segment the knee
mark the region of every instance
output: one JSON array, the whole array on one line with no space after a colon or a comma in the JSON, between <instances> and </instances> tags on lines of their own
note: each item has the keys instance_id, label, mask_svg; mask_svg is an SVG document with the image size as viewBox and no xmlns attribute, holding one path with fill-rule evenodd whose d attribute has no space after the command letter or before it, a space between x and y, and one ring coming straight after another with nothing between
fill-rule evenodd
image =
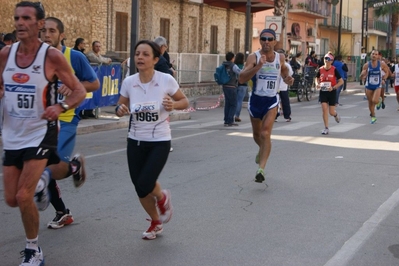
<instances>
[{"instance_id":1,"label":"knee","mask_svg":"<svg viewBox=\"0 0 399 266\"><path fill-rule=\"evenodd\" d=\"M262 140L266 140L270 139L271 132L268 130L263 130L260 135L260 137Z\"/></svg>"},{"instance_id":2,"label":"knee","mask_svg":"<svg viewBox=\"0 0 399 266\"><path fill-rule=\"evenodd\" d=\"M18 205L18 204L17 200L15 196L5 196L5 201L8 206L13 207L17 207Z\"/></svg>"},{"instance_id":3,"label":"knee","mask_svg":"<svg viewBox=\"0 0 399 266\"><path fill-rule=\"evenodd\" d=\"M24 189L20 189L17 193L15 197L15 199L18 207L19 206L24 206L33 200L33 196L34 195L30 196L32 194L28 192L28 191Z\"/></svg>"}]
</instances>

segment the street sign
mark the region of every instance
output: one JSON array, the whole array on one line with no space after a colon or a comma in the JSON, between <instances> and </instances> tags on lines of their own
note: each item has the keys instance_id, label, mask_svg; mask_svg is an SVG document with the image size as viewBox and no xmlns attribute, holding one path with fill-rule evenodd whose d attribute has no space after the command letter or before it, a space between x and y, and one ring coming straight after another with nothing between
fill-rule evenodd
<instances>
[{"instance_id":1,"label":"street sign","mask_svg":"<svg viewBox=\"0 0 399 266\"><path fill-rule=\"evenodd\" d=\"M385 0L387 1L377 2L379 3L374 3L373 5L374 9L376 7L380 7L390 4L398 3L399 1L399 0Z\"/></svg>"},{"instance_id":2,"label":"street sign","mask_svg":"<svg viewBox=\"0 0 399 266\"><path fill-rule=\"evenodd\" d=\"M277 34L281 34L282 32L282 16L266 16L266 19L265 28L274 30L276 33Z\"/></svg>"}]
</instances>

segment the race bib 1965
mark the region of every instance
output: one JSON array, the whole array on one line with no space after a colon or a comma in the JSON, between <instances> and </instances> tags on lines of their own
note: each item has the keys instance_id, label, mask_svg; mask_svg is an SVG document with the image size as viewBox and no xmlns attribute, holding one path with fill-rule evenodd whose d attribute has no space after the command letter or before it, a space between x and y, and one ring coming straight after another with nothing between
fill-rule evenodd
<instances>
[{"instance_id":1,"label":"race bib 1965","mask_svg":"<svg viewBox=\"0 0 399 266\"><path fill-rule=\"evenodd\" d=\"M160 110L159 103L155 101L153 102L148 102L136 103L134 104L132 109L132 113L134 117L137 122L142 122L146 123L150 122L154 122L158 121L160 114L159 115Z\"/></svg>"}]
</instances>

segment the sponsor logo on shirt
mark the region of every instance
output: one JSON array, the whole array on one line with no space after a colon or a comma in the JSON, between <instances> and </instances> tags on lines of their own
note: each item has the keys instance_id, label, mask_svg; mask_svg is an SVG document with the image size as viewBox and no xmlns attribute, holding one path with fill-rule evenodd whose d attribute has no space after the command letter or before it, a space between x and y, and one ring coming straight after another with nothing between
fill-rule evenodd
<instances>
[{"instance_id":1,"label":"sponsor logo on shirt","mask_svg":"<svg viewBox=\"0 0 399 266\"><path fill-rule=\"evenodd\" d=\"M30 78L29 75L22 73L17 73L12 76L12 80L16 82L17 83L23 84L24 83L28 82Z\"/></svg>"}]
</instances>

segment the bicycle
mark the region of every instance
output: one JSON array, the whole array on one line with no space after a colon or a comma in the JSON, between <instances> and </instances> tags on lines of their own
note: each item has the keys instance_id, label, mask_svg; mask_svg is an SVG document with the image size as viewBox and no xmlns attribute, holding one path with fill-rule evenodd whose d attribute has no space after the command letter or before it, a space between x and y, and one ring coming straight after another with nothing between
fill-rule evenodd
<instances>
[{"instance_id":1,"label":"bicycle","mask_svg":"<svg viewBox=\"0 0 399 266\"><path fill-rule=\"evenodd\" d=\"M302 80L304 88L304 91L307 101L310 101L313 95L316 91L315 81L316 69L313 67L305 67L304 72L305 72L303 80Z\"/></svg>"},{"instance_id":2,"label":"bicycle","mask_svg":"<svg viewBox=\"0 0 399 266\"><path fill-rule=\"evenodd\" d=\"M303 81L302 75L300 74L295 74L292 76L294 79L293 86L292 84L289 88L290 91L294 91L297 95L298 102L301 102L304 98L306 93L305 91L305 87Z\"/></svg>"}]
</instances>

